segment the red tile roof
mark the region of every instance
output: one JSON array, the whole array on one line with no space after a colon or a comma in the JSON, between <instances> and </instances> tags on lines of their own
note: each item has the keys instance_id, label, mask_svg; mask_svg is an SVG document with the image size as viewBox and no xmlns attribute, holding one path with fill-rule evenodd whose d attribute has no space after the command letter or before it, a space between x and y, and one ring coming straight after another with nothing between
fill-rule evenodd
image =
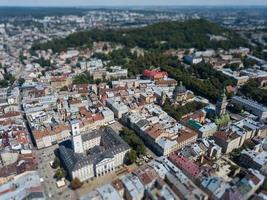
<instances>
[{"instance_id":1,"label":"red tile roof","mask_svg":"<svg viewBox=\"0 0 267 200\"><path fill-rule=\"evenodd\" d=\"M96 121L103 120L104 118L101 113L96 113L98 114L93 115L93 120Z\"/></svg>"},{"instance_id":2,"label":"red tile roof","mask_svg":"<svg viewBox=\"0 0 267 200\"><path fill-rule=\"evenodd\" d=\"M21 115L20 112L15 111L11 111L9 112L8 112L1 116L0 118L9 118L19 116Z\"/></svg>"},{"instance_id":3,"label":"red tile roof","mask_svg":"<svg viewBox=\"0 0 267 200\"><path fill-rule=\"evenodd\" d=\"M168 73L163 71L157 70L144 70L143 73L144 76L155 79L161 79L165 77L166 76L168 76Z\"/></svg>"},{"instance_id":4,"label":"red tile roof","mask_svg":"<svg viewBox=\"0 0 267 200\"><path fill-rule=\"evenodd\" d=\"M66 81L67 78L65 77L52 77L51 80L51 82L61 82Z\"/></svg>"},{"instance_id":5,"label":"red tile roof","mask_svg":"<svg viewBox=\"0 0 267 200\"><path fill-rule=\"evenodd\" d=\"M176 151L169 156L169 160L175 164L178 167L193 177L197 177L200 173L200 169L198 165L197 165L186 157L182 156L183 155L178 155Z\"/></svg>"},{"instance_id":6,"label":"red tile roof","mask_svg":"<svg viewBox=\"0 0 267 200\"><path fill-rule=\"evenodd\" d=\"M231 141L241 136L239 136L239 135L231 131L217 131L214 135L214 137L226 142L226 141L230 140Z\"/></svg>"},{"instance_id":7,"label":"red tile roof","mask_svg":"<svg viewBox=\"0 0 267 200\"><path fill-rule=\"evenodd\" d=\"M154 169L148 165L144 165L142 166L135 171L134 174L136 174L139 178L141 182L145 185L147 185L151 183L157 179L159 178L159 177Z\"/></svg>"}]
</instances>

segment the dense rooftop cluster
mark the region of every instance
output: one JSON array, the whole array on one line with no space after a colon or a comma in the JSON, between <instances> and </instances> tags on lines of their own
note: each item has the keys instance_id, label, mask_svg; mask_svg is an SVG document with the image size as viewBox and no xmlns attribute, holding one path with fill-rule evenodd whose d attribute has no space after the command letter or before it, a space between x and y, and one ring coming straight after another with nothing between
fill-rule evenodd
<instances>
[{"instance_id":1,"label":"dense rooftop cluster","mask_svg":"<svg viewBox=\"0 0 267 200\"><path fill-rule=\"evenodd\" d=\"M267 153L267 95L266 91L267 75L265 56L256 56L260 48L256 48L235 32L203 19L198 20L163 22L164 20L185 19L182 15L145 14L141 12L123 11L89 11L78 16L48 16L34 19L36 24L19 25L9 22L0 25L0 200L16 199L124 199L128 200L161 199L231 200L266 199ZM75 31L101 27L101 29L79 32ZM128 29L111 29L118 26ZM153 22L161 22L149 26L145 26ZM37 24L45 25L38 28Z\"/></svg>"}]
</instances>

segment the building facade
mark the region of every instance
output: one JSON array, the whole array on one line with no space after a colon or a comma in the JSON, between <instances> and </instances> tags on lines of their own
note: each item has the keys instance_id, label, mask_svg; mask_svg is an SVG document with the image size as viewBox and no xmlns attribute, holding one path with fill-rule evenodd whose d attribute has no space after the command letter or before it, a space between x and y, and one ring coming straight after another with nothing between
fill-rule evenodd
<instances>
[{"instance_id":1,"label":"building facade","mask_svg":"<svg viewBox=\"0 0 267 200\"><path fill-rule=\"evenodd\" d=\"M73 121L71 122L72 128L72 149L68 148L63 145L59 147L60 157L62 161L64 167L68 173L71 179L78 178L82 181L84 181L94 177L102 176L114 170L119 166L123 165L125 158L126 153L131 150L127 143L125 143L113 129L109 128L101 129L98 131L83 133L79 132L78 122Z\"/></svg>"}]
</instances>

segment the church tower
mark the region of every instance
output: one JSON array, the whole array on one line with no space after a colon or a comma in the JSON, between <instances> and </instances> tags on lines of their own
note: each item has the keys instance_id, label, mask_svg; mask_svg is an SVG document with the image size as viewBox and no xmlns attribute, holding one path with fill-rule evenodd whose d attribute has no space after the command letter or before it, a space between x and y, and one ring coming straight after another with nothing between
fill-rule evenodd
<instances>
[{"instance_id":1,"label":"church tower","mask_svg":"<svg viewBox=\"0 0 267 200\"><path fill-rule=\"evenodd\" d=\"M163 91L161 93L160 101L160 105L163 106L165 104L167 97L166 93Z\"/></svg>"},{"instance_id":2,"label":"church tower","mask_svg":"<svg viewBox=\"0 0 267 200\"><path fill-rule=\"evenodd\" d=\"M73 120L70 122L71 126L72 138L72 143L73 149L75 153L84 153L83 145L81 136L79 128L79 121L77 120Z\"/></svg>"},{"instance_id":3,"label":"church tower","mask_svg":"<svg viewBox=\"0 0 267 200\"><path fill-rule=\"evenodd\" d=\"M227 102L227 98L225 93L225 89L222 94L220 96L216 104L216 111L215 109L216 116L221 116L225 114L226 112L226 108L228 103Z\"/></svg>"}]
</instances>

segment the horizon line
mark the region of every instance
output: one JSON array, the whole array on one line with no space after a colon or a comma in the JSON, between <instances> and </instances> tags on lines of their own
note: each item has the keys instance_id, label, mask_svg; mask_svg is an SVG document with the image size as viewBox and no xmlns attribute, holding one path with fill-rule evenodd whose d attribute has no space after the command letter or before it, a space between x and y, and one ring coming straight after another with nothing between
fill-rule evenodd
<instances>
[{"instance_id":1,"label":"horizon line","mask_svg":"<svg viewBox=\"0 0 267 200\"><path fill-rule=\"evenodd\" d=\"M20 8L28 8L26 7L33 8L83 8L98 7L98 8L105 7L171 7L175 6L176 7L263 7L267 7L267 4L246 4L242 5L228 4L223 5L221 4L217 5L215 4L199 5L195 4L181 5L173 5L169 4L165 5L122 5L124 4L116 5L68 5L64 6L58 5L1 5L0 3L0 7Z\"/></svg>"}]
</instances>

